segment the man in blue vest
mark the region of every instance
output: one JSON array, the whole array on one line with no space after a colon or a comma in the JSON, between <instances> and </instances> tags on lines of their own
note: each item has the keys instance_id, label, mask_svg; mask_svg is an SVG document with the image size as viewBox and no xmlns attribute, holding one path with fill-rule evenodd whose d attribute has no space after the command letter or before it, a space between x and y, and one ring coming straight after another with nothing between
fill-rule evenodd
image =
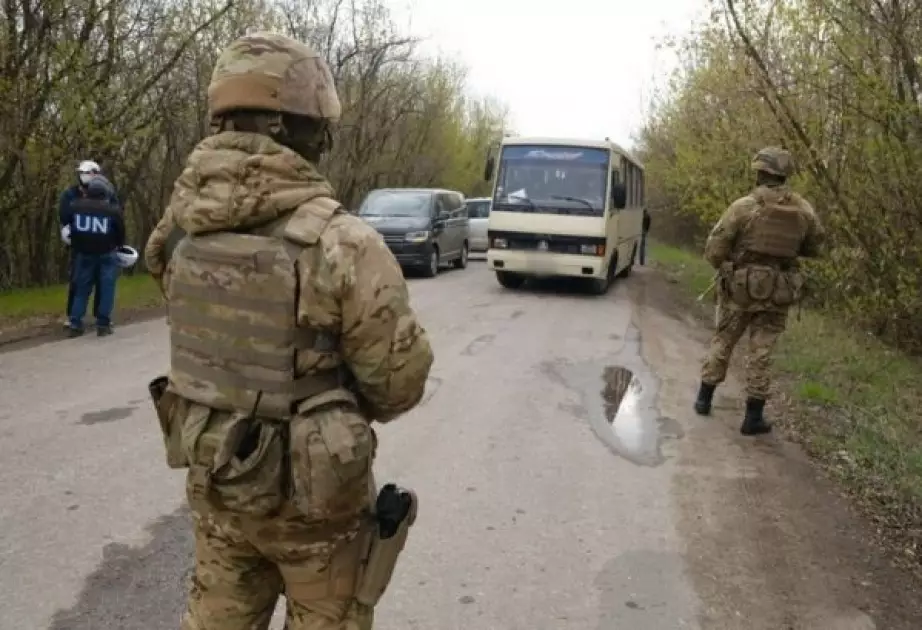
<instances>
[{"instance_id":1,"label":"man in blue vest","mask_svg":"<svg viewBox=\"0 0 922 630\"><path fill-rule=\"evenodd\" d=\"M82 160L76 169L78 182L65 190L61 195L59 202L59 218L62 228L66 227L65 217L71 213L70 206L75 200L85 197L87 184L93 178L102 174L102 169L97 162L90 160ZM73 260L74 250L70 249L68 292L66 311L67 323L65 327L69 328L69 317L73 305L74 293L74 264ZM93 316L98 317L100 294L98 277L94 282L94 294ZM113 202L121 206L113 187L112 198Z\"/></svg>"},{"instance_id":2,"label":"man in blue vest","mask_svg":"<svg viewBox=\"0 0 922 630\"><path fill-rule=\"evenodd\" d=\"M72 337L80 336L84 333L83 320L91 292L96 284L98 299L98 309L95 315L98 336L112 334L111 315L114 306L115 288L119 271L116 250L125 244L125 227L120 207L114 200L115 190L105 177L97 175L86 184L84 196L73 200L61 217L62 224L70 227L70 237L72 252L73 299L69 311L68 335Z\"/></svg>"}]
</instances>

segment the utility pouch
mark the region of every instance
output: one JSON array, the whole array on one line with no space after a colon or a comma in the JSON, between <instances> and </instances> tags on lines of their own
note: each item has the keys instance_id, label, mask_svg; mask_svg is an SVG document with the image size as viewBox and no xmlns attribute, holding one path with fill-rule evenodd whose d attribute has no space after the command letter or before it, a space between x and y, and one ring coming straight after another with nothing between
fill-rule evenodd
<instances>
[{"instance_id":1,"label":"utility pouch","mask_svg":"<svg viewBox=\"0 0 922 630\"><path fill-rule=\"evenodd\" d=\"M356 601L364 606L374 607L382 597L390 582L399 556L404 548L410 527L415 523L418 505L416 494L411 490L399 488L391 482L383 486L376 500L374 520L370 546L355 597Z\"/></svg>"},{"instance_id":2,"label":"utility pouch","mask_svg":"<svg viewBox=\"0 0 922 630\"><path fill-rule=\"evenodd\" d=\"M792 270L779 273L775 288L771 298L772 303L780 307L785 307L801 301L804 293L805 279L804 275L798 270Z\"/></svg>"},{"instance_id":3,"label":"utility pouch","mask_svg":"<svg viewBox=\"0 0 922 630\"><path fill-rule=\"evenodd\" d=\"M176 469L188 468L189 461L182 447L182 426L183 416L180 412L181 398L173 392L168 390L169 381L167 376L161 376L150 381L148 388L158 419L166 453L166 461L169 468Z\"/></svg>"}]
</instances>

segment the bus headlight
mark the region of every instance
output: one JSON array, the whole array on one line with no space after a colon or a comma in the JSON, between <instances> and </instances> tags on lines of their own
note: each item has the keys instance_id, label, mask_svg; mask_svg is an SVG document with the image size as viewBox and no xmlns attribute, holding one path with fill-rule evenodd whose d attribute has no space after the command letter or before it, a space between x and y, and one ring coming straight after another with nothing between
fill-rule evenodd
<instances>
[{"instance_id":1,"label":"bus headlight","mask_svg":"<svg viewBox=\"0 0 922 630\"><path fill-rule=\"evenodd\" d=\"M496 248L507 248L507 243L506 239L502 238L493 238L491 247Z\"/></svg>"},{"instance_id":2,"label":"bus headlight","mask_svg":"<svg viewBox=\"0 0 922 630\"><path fill-rule=\"evenodd\" d=\"M588 245L584 244L580 246L580 254L584 255L599 256L604 256L605 250L605 245Z\"/></svg>"}]
</instances>

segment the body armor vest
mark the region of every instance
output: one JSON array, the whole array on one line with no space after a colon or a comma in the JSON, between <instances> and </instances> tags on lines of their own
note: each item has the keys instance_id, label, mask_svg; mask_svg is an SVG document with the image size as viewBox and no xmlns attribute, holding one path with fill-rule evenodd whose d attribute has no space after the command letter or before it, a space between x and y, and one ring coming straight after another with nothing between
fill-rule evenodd
<instances>
[{"instance_id":1,"label":"body armor vest","mask_svg":"<svg viewBox=\"0 0 922 630\"><path fill-rule=\"evenodd\" d=\"M771 257L783 261L790 261L798 257L803 241L807 234L808 226L802 210L788 193L763 195L758 190L754 195L757 205L744 230L740 241L743 258L748 254Z\"/></svg>"},{"instance_id":2,"label":"body armor vest","mask_svg":"<svg viewBox=\"0 0 922 630\"><path fill-rule=\"evenodd\" d=\"M297 318L300 283L299 255L305 247L314 246L339 205L331 199L316 198L270 228L266 234L222 232L183 236L176 244L168 290L169 302L171 365L171 389L181 396L211 408L280 420L291 419L298 402L342 386L345 379L338 368L300 376L297 372L298 352L312 348L326 353L336 349L336 339L326 332L298 327Z\"/></svg>"}]
</instances>

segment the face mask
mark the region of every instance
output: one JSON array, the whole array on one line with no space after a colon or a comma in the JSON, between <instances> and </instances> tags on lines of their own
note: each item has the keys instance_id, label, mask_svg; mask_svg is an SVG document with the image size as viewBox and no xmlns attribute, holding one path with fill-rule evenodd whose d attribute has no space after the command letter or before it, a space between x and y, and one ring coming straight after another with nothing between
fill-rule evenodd
<instances>
[{"instance_id":1,"label":"face mask","mask_svg":"<svg viewBox=\"0 0 922 630\"><path fill-rule=\"evenodd\" d=\"M81 184L86 185L92 180L94 176L93 174L85 173L80 173L79 175L79 179L81 183Z\"/></svg>"}]
</instances>

